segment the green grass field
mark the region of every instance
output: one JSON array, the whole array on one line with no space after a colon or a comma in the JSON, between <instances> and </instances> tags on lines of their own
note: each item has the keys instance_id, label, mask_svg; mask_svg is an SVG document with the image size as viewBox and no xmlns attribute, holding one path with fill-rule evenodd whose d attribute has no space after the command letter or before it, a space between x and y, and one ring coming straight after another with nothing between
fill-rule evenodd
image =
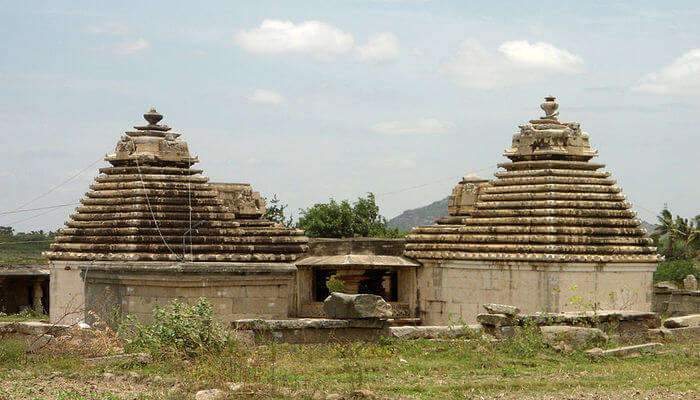
<instances>
[{"instance_id":1,"label":"green grass field","mask_svg":"<svg viewBox=\"0 0 700 400\"><path fill-rule=\"evenodd\" d=\"M637 392L642 398L661 399L697 399L700 388L700 361L697 343L666 343L660 354L643 354L635 358L590 361L580 350L564 355L535 340L527 339L496 343L473 339L456 340L386 340L382 342L310 345L270 344L258 346L230 346L222 354L205 354L192 358L161 354L147 365L119 364L98 367L88 366L76 355L28 355L16 341L0 342L0 399L192 399L198 390L216 388L223 390L221 399L248 398L326 398L330 393L348 397L358 389L369 390L379 398L419 398L423 399L482 398L570 398L623 399ZM247 382L245 388L234 393L227 390L228 382Z\"/></svg>"}]
</instances>

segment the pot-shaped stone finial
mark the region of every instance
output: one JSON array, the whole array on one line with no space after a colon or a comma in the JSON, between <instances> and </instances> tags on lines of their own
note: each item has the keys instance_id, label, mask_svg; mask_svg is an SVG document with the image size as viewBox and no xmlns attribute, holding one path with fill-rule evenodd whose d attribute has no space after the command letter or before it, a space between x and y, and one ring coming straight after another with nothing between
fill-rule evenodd
<instances>
[{"instance_id":1,"label":"pot-shaped stone finial","mask_svg":"<svg viewBox=\"0 0 700 400\"><path fill-rule=\"evenodd\" d=\"M150 111L144 114L143 115L144 119L150 124L148 125L157 125L157 123L163 119L163 116L156 111L155 107L152 107Z\"/></svg>"},{"instance_id":2,"label":"pot-shaped stone finial","mask_svg":"<svg viewBox=\"0 0 700 400\"><path fill-rule=\"evenodd\" d=\"M545 96L545 101L541 104L541 108L545 111L546 115L545 118L552 118L558 115L556 112L559 106L558 103L555 102L556 98L554 96L550 95L546 97Z\"/></svg>"}]
</instances>

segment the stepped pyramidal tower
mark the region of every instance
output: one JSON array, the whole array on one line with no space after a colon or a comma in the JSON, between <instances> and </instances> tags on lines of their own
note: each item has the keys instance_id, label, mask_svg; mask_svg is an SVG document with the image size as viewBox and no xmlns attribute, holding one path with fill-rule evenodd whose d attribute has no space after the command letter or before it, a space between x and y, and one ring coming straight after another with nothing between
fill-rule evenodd
<instances>
[{"instance_id":1,"label":"stepped pyramidal tower","mask_svg":"<svg viewBox=\"0 0 700 400\"><path fill-rule=\"evenodd\" d=\"M87 304L87 310L103 315L110 307L148 319L151 309L174 298L195 299L201 297L209 298L215 306L215 314L242 317L253 311L258 316L287 316L295 269L292 263L308 249L308 240L302 232L262 218L265 208L261 197L246 184L210 183L200 170L191 168L199 159L190 155L187 144L167 126L158 124L163 117L153 109L143 115L148 124L127 132L118 142L114 153L105 157L111 166L102 169L74 214L45 254L52 266L51 318L57 320L73 313L82 319L80 304ZM105 290L114 298L108 299Z\"/></svg>"},{"instance_id":2,"label":"stepped pyramidal tower","mask_svg":"<svg viewBox=\"0 0 700 400\"><path fill-rule=\"evenodd\" d=\"M407 238L406 255L423 263L418 286L422 288L420 308L427 323L442 323L457 317L473 321L483 302L515 304L528 311L559 311L601 308L628 308L647 311L651 308L652 275L660 259L631 207L602 164L589 162L599 154L591 148L588 134L581 130L580 123L559 121L555 97L549 96L541 106L546 115L525 125L513 136L512 145L504 154L510 161L498 165L506 171L495 173L496 179L488 181L469 176L457 184L450 199L449 216L438 220L436 225L416 227Z\"/></svg>"}]
</instances>

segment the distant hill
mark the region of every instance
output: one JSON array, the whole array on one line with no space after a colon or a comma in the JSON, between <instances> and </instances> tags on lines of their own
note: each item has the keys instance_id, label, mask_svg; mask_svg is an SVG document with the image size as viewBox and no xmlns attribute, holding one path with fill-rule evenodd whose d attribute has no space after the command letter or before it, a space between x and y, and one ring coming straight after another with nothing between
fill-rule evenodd
<instances>
[{"instance_id":1,"label":"distant hill","mask_svg":"<svg viewBox=\"0 0 700 400\"><path fill-rule=\"evenodd\" d=\"M393 228L398 227L400 231L410 231L412 227L426 225L432 225L436 219L441 218L447 215L448 197L443 199L436 201L428 205L421 207L404 211L404 212L388 221L388 227ZM640 228L645 228L648 234L652 234L656 226L643 220Z\"/></svg>"},{"instance_id":2,"label":"distant hill","mask_svg":"<svg viewBox=\"0 0 700 400\"><path fill-rule=\"evenodd\" d=\"M649 235L653 233L655 229L658 225L649 223L645 221L642 220L642 222L640 226L638 227L646 229L647 233L647 235Z\"/></svg>"},{"instance_id":3,"label":"distant hill","mask_svg":"<svg viewBox=\"0 0 700 400\"><path fill-rule=\"evenodd\" d=\"M405 211L399 215L387 221L390 228L398 228L402 231L409 231L412 227L424 225L432 225L436 219L441 218L447 215L448 197L434 202L425 206Z\"/></svg>"}]
</instances>

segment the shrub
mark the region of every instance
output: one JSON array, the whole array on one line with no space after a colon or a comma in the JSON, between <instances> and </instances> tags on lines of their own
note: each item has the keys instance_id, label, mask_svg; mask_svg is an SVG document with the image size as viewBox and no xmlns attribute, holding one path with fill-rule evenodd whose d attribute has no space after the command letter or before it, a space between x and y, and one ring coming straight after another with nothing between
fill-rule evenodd
<instances>
[{"instance_id":1,"label":"shrub","mask_svg":"<svg viewBox=\"0 0 700 400\"><path fill-rule=\"evenodd\" d=\"M337 275L333 275L328 278L328 279L326 283L326 287L327 287L330 293L336 292L345 293L347 289L344 282L340 279L339 279Z\"/></svg>"},{"instance_id":2,"label":"shrub","mask_svg":"<svg viewBox=\"0 0 700 400\"><path fill-rule=\"evenodd\" d=\"M201 297L196 304L192 305L174 300L166 307L155 307L153 311L154 322L150 324L141 324L132 316L128 316L118 329L119 334L125 340L127 349L134 351L143 350L160 353L175 352L183 353L187 356L193 356L205 353L217 353L224 349L230 341L230 336L221 325L213 320L212 306L210 302Z\"/></svg>"},{"instance_id":3,"label":"shrub","mask_svg":"<svg viewBox=\"0 0 700 400\"><path fill-rule=\"evenodd\" d=\"M688 275L693 275L700 280L700 268L698 268L694 261L685 259L685 260L666 261L659 264L657 270L654 274L654 282L665 281L669 281L678 283L682 283L683 279Z\"/></svg>"}]
</instances>

